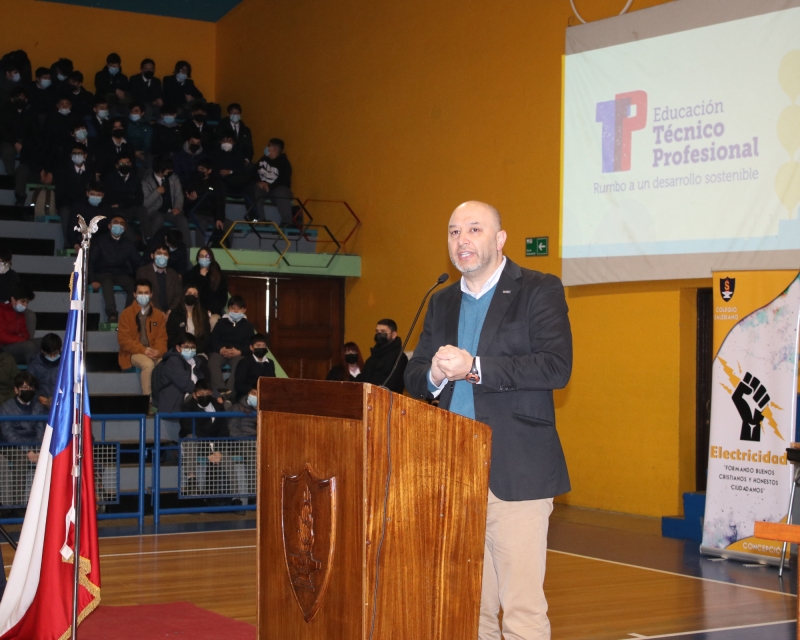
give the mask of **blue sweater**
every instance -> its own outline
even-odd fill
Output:
[[[482,327],[494,294],[496,285],[478,299],[466,293],[462,293],[459,321],[458,336],[458,347],[467,351],[474,356],[476,355]],[[475,419],[473,385],[465,380],[460,380],[455,383],[454,390],[449,409],[453,412],[472,419]]]

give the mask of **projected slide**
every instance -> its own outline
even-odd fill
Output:
[[[712,269],[797,268],[800,264],[800,164],[797,159],[800,140],[800,9],[791,9],[571,55],[565,58],[562,241],[563,277],[565,284],[656,279],[710,277]]]

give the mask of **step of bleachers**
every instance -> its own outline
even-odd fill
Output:
[[[66,327],[68,311],[62,312],[36,312],[36,324],[37,330],[59,331],[63,331]],[[86,317],[86,323],[87,331],[98,331],[100,322],[100,313],[89,313]]]
[[[116,354],[119,349],[116,332],[108,331],[87,331],[87,350],[90,352],[112,352]],[[40,338],[52,331],[37,329],[35,337]],[[64,328],[52,332],[58,334],[63,340],[64,334]]]
[[[60,274],[30,273],[20,272],[16,267],[18,258],[15,254],[12,261],[15,269],[19,273],[21,281],[28,285],[37,294],[45,292],[69,292],[70,278],[70,274]]]
[[[69,308],[70,294],[68,291],[39,291],[34,300],[29,304],[30,308],[38,314],[45,312],[58,312]],[[107,321],[104,310],[105,306],[102,292],[95,292],[90,289],[88,295],[88,309],[90,314],[99,314],[103,322]],[[118,312],[121,312],[125,308],[126,294],[120,291],[115,293],[115,299]]]
[[[139,376],[133,369],[128,372],[89,372],[87,380],[91,394],[128,395],[141,395],[141,388]]]
[[[93,415],[108,414],[146,414],[149,408],[149,400],[148,396],[137,394],[125,395],[92,393],[90,396],[90,410]],[[130,439],[129,425],[126,421],[122,428],[118,426],[122,423],[109,422],[108,425],[114,425],[114,429],[124,428],[127,435],[129,436],[125,439]]]
[[[23,238],[13,237],[3,237],[0,241],[0,245],[12,251],[12,254],[17,253],[21,253],[30,256],[52,256],[55,252],[55,241],[51,239]]]
[[[14,205],[13,192],[10,204],[8,201],[0,202],[0,221],[33,221],[34,211],[28,207]]]
[[[0,236],[6,241],[11,238],[15,239],[13,243],[9,245],[15,255],[48,255],[53,256],[56,251],[52,251],[48,254],[39,252],[31,253],[21,248],[25,246],[17,244],[19,239],[43,241],[52,240],[54,245],[54,250],[59,250],[63,249],[63,236],[60,224],[43,223],[23,221],[2,221],[2,233]]]

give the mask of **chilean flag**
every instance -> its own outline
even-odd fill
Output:
[[[0,607],[0,640],[12,639],[61,640],[71,637],[75,537],[76,479],[73,473],[77,463],[77,429],[83,427],[82,492],[78,602],[79,622],[91,613],[100,603],[100,574],[96,516],[91,423],[83,361],[82,328],[85,321],[82,278],[83,252],[82,248],[78,254],[71,283],[71,301],[55,394],[44,436],[17,550]],[[83,425],[77,425],[79,404],[84,407]]]

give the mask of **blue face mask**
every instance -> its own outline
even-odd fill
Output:
[[[172,253],[176,250],[176,247],[173,247],[168,245],[168,248],[171,254]]]
[[[136,296],[136,300],[138,304],[142,307],[146,307],[149,304],[150,300],[150,295],[148,294],[137,294]]]
[[[70,157],[75,165],[80,165],[84,163],[85,159],[83,155],[81,154],[74,154]]]
[[[75,138],[79,141],[84,141],[88,138],[88,134],[87,130],[83,129],[78,129],[80,130],[75,131]]]
[[[124,226],[120,224],[113,224],[111,227],[111,232],[114,236],[118,237],[122,236],[125,230]]]
[[[61,115],[66,116],[70,114],[71,113],[71,109],[65,108],[60,108],[62,109],[58,109],[58,111]]]
[[[129,117],[132,122],[136,122],[140,120],[141,119],[141,115],[139,114],[130,114]]]
[[[103,198],[102,196],[95,196],[91,195],[87,197],[90,204],[91,205],[97,207],[101,202]],[[112,233],[113,231],[113,226],[112,228]],[[121,232],[120,234],[117,235],[121,235]],[[120,225],[115,225],[118,226]]]
[[[248,405],[256,409],[258,400],[257,396],[252,395],[248,395],[247,401]]]
[[[187,78],[187,74],[183,73],[184,72],[180,72],[176,74],[176,79],[179,83],[183,83]]]
[[[23,313],[27,306],[21,303],[18,303],[14,305],[14,310],[18,313]]]
[[[154,259],[154,261],[157,267],[162,268],[166,267],[168,263],[168,257],[163,255],[156,255]]]
[[[268,146],[264,148],[264,156],[269,157],[269,153],[270,151],[269,146]]]
[[[59,73],[58,72],[57,77],[60,82],[64,82],[67,78],[68,77]]]
[[[119,73],[120,69],[119,67],[108,67],[109,73],[113,76]]]
[[[43,357],[50,362],[55,362],[59,360],[60,358],[60,354],[54,355],[56,356],[46,355]]]
[[[163,116],[163,122],[166,124],[173,124],[175,121],[175,116],[170,115],[167,115]]]
[[[181,352],[182,357],[186,360],[189,360],[194,358],[196,354],[196,349],[182,349]]]
[[[238,322],[243,318],[245,314],[241,312],[229,312],[228,315],[230,318],[234,323]]]
[[[45,89],[52,85],[52,81],[48,78],[42,78],[41,80],[40,78],[40,83],[41,87]]]
[[[241,118],[241,114],[231,114],[230,117],[230,121],[235,124],[240,122]]]
[[[209,267],[211,263],[211,259],[206,257],[202,257],[204,258],[199,258],[198,263],[202,268],[207,268]]]

